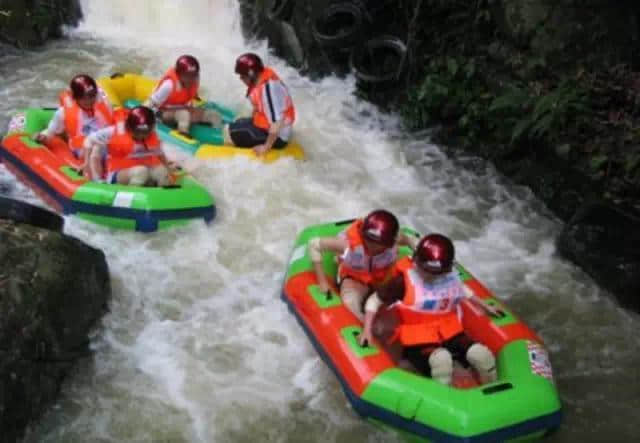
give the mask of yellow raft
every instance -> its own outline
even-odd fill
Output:
[[[284,149],[271,149],[265,156],[257,156],[252,149],[240,148],[224,145],[224,139],[220,129],[205,125],[193,124],[190,133],[191,137],[187,137],[163,123],[157,123],[157,132],[162,139],[185,150],[198,158],[225,158],[240,155],[268,163],[283,157],[292,157],[296,159],[304,159],[304,149],[293,140]],[[129,107],[146,101],[151,94],[156,85],[158,80],[142,75],[128,73],[124,74],[114,74],[110,77],[99,78],[97,84],[103,89],[112,105],[116,107]],[[214,102],[208,101],[200,101],[196,105],[215,110],[220,113],[225,123],[229,123],[235,119],[234,112]]]

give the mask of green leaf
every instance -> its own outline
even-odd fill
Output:
[[[474,59],[471,59],[467,64],[465,69],[466,77],[469,81],[474,75],[476,70]]]
[[[549,132],[554,119],[553,118],[553,114],[548,114],[544,116],[533,125],[530,130],[530,134],[536,137],[540,138]]]
[[[640,155],[636,154],[630,156],[625,159],[624,166],[626,173],[628,173],[634,170],[640,163]]]
[[[533,120],[537,120],[544,114],[552,112],[556,103],[556,98],[553,94],[549,94],[540,98],[536,103],[534,107],[533,114],[532,116]]]
[[[599,155],[597,155],[591,158],[590,161],[590,165],[593,170],[597,170],[601,168],[608,160],[608,156],[603,154]]]
[[[528,131],[528,129],[530,126],[532,121],[529,119],[522,119],[524,120],[520,120],[513,130],[512,132],[511,143],[512,143],[517,140],[524,134]]]
[[[448,58],[447,61],[447,68],[449,73],[453,76],[457,75],[458,69],[458,65],[457,61],[453,58]]]
[[[555,150],[557,155],[562,158],[567,159],[571,150],[571,146],[569,143],[565,143],[560,145],[556,146]]]
[[[491,112],[495,111],[519,109],[526,105],[529,101],[529,96],[521,89],[514,87],[511,90],[504,94],[495,97],[489,107],[489,111]]]

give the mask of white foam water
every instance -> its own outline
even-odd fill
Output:
[[[640,406],[638,317],[620,310],[580,271],[555,255],[554,240],[562,226],[525,189],[509,183],[484,162],[468,157],[450,158],[425,135],[403,135],[397,117],[384,114],[352,96],[355,81],[330,77],[314,83],[268,52],[265,42],[246,43],[241,36],[238,7],[235,1],[173,0],[106,1],[83,0],[84,22],[63,41],[52,43],[45,50],[14,57],[0,67],[0,115],[4,121],[18,107],[55,105],[57,94],[77,71],[99,76],[129,70],[159,77],[181,53],[190,53],[200,58],[204,94],[239,111],[248,111],[244,88],[232,71],[236,55],[249,49],[258,53],[279,72],[292,92],[298,111],[296,137],[308,152],[307,161],[282,160],[267,166],[240,158],[214,162],[189,160],[196,176],[217,198],[218,216],[209,227],[201,223],[151,235],[112,231],[67,216],[66,232],[106,251],[114,289],[111,310],[98,327],[91,344],[95,352],[66,382],[59,402],[26,437],[27,442],[235,442],[258,441],[283,442],[376,442],[401,441],[398,435],[361,421],[350,407],[335,377],[320,359],[279,297],[287,259],[296,234],[307,225],[359,216],[379,206],[393,210],[405,225],[445,232],[455,240],[459,260],[508,303],[547,341],[567,415],[555,441],[597,441],[613,435],[632,438],[634,411]],[[35,202],[40,201],[0,167],[0,178],[13,195]]]

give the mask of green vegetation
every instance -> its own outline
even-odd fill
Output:
[[[74,23],[80,17],[80,11],[77,0],[0,0],[0,41],[22,48],[32,47],[43,44],[49,38],[61,37],[60,26],[66,23]]]
[[[517,1],[405,0],[402,4],[408,30],[407,40],[415,57],[405,97],[398,97],[399,107],[409,128],[414,130],[441,124],[438,140],[473,150],[497,162],[516,162],[533,155],[562,163],[595,182],[602,191],[602,197],[637,205],[640,179],[640,75],[636,53],[629,43],[640,41],[640,2],[606,2],[602,0]]]

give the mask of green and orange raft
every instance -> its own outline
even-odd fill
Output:
[[[308,227],[298,236],[290,259],[283,289],[282,296],[319,353],[338,378],[349,401],[359,414],[377,423],[392,427],[418,441],[463,442],[526,440],[538,438],[557,428],[561,421],[561,404],[553,379],[547,352],[541,339],[463,267],[457,264],[457,270],[465,284],[477,295],[503,312],[500,318],[490,317],[463,302],[463,319],[466,332],[475,340],[486,344],[497,358],[498,381],[481,386],[470,371],[454,372],[454,386],[447,386],[399,366],[397,355],[383,340],[366,347],[359,346],[357,338],[361,331],[361,323],[342,303],[339,296],[320,293],[306,246],[312,238],[334,236],[349,226],[352,220]],[[329,277],[335,278],[337,265],[333,254],[324,253],[322,266]],[[402,256],[410,253],[409,248],[401,248]],[[413,230],[402,228],[408,234],[417,235]]]
[[[151,232],[199,219],[209,222],[215,217],[214,199],[205,188],[187,174],[177,176],[175,184],[165,187],[141,187],[91,182],[78,173],[81,164],[61,138],[55,137],[45,146],[33,140],[33,134],[46,128],[56,109],[31,108],[21,111],[14,115],[9,125],[8,135],[2,139],[0,146],[0,158],[11,172],[33,189],[39,196],[58,212],[74,215],[92,222],[114,228]]]

